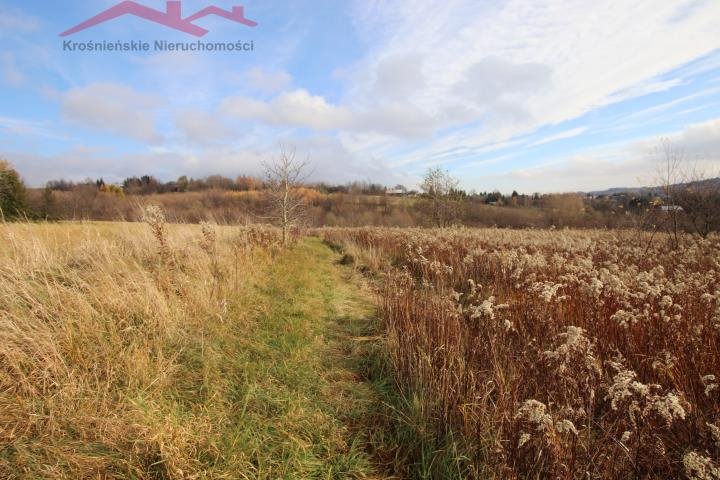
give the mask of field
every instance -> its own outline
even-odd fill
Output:
[[[361,268],[381,275],[380,309],[396,381],[437,443],[431,478],[682,478],[719,479],[720,424],[720,239],[691,240],[674,250],[664,240],[641,232],[467,230],[424,231],[420,230],[339,229],[324,231],[326,240],[341,247]]]
[[[0,479],[72,479],[373,478],[376,468],[367,447],[379,397],[373,384],[361,380],[364,341],[375,326],[371,294],[357,276],[333,263],[338,256],[316,239],[305,240],[287,251],[279,249],[278,234],[274,229],[167,225],[155,217],[151,224],[0,224]]]
[[[720,238],[686,238],[674,249],[662,237],[634,231],[459,229],[320,229],[295,238],[292,246],[281,247],[279,232],[273,228],[167,224],[159,210],[148,209],[143,223],[0,223],[0,478],[270,479],[339,478],[482,478],[509,479],[720,478]]]

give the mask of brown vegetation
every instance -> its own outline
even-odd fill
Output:
[[[324,231],[326,240],[341,247],[364,267],[384,274],[379,300],[397,384],[424,420],[417,435],[434,438],[433,459],[418,453],[418,463],[433,464],[425,473],[434,478],[554,478],[563,479],[667,478],[720,479],[720,254],[720,237],[690,240],[681,237],[678,251],[671,236],[650,242],[651,234],[635,231],[619,234],[597,231],[419,230],[337,229]]]
[[[28,190],[29,217],[56,220],[140,221],[139,205],[160,205],[170,221],[177,223],[197,223],[208,221],[229,225],[239,225],[270,222],[268,198],[263,191],[231,191],[213,190],[194,192],[141,195],[119,195],[98,190],[93,184],[68,191],[49,191],[45,189],[32,189]],[[489,205],[484,200],[468,197],[453,206],[459,210],[453,223],[474,226],[519,228],[530,227],[613,228],[650,227],[653,223],[647,220],[646,210],[653,209],[652,221],[661,221],[660,212],[652,205],[633,207],[632,199],[623,197],[592,200],[585,200],[577,194],[542,196],[529,206]],[[330,226],[351,227],[365,226],[428,227],[435,225],[431,212],[432,201],[422,197],[398,197],[344,193],[324,193],[312,187],[299,187],[296,192],[305,202],[304,225],[310,227]],[[696,227],[715,232],[720,226],[715,209],[704,207],[717,204],[717,190],[704,187],[699,191],[704,197],[682,197],[687,208],[680,214],[682,230],[694,232]],[[702,206],[702,210],[692,209],[692,201]]]
[[[0,478],[139,478],[228,478],[224,471],[234,460],[223,449],[233,385],[228,377],[229,363],[239,353],[230,340],[250,324],[247,285],[267,262],[269,251],[280,242],[278,231],[268,229],[213,227],[212,231],[192,226],[166,225],[159,209],[144,214],[151,228],[141,224],[0,224],[0,457]]]

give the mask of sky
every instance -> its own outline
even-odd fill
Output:
[[[313,179],[332,182],[367,181],[416,187],[425,170],[438,166],[451,172],[466,190],[520,192],[584,191],[655,184],[662,138],[675,143],[694,166],[720,176],[720,0],[292,0],[183,0],[183,19],[213,4],[227,11],[242,4],[245,17],[259,25],[252,27],[213,15],[192,22],[209,32],[201,38],[128,14],[66,37],[59,34],[119,3],[115,0],[0,0],[0,156],[10,161],[30,185],[39,186],[52,179],[101,178],[116,183],[128,176],[150,174],[164,180],[187,176],[262,174],[262,162],[274,158],[283,144],[313,164]],[[253,51],[215,52],[155,51],[154,41],[253,44]],[[65,51],[64,42],[150,42],[150,52],[108,52]],[[142,5],[165,12],[165,0],[139,0]]]

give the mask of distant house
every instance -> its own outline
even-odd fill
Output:
[[[664,205],[659,208],[663,212],[679,212],[683,211],[683,207],[676,205]]]
[[[402,196],[406,195],[407,191],[402,189],[387,189],[386,191],[386,195],[393,196]]]

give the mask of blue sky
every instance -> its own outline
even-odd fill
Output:
[[[184,17],[213,4],[227,10],[242,3],[246,17],[260,24],[254,28],[211,16],[194,22],[209,31],[200,42],[254,42],[255,51],[238,53],[180,52],[64,52],[63,42],[154,40],[195,43],[195,37],[129,15],[62,39],[58,34],[118,3],[112,0],[67,0],[62,2],[3,0],[0,6],[0,156],[9,159],[32,186],[50,179],[100,177],[116,182],[129,175],[152,174],[166,180],[185,174],[194,176],[260,174],[262,162],[277,153],[279,143],[291,145],[315,164],[315,179],[340,182],[360,180],[415,186],[427,167],[441,166],[460,178],[466,189],[534,192],[587,190],[653,184],[658,144],[663,136],[678,144],[690,160],[714,175],[720,173],[720,7],[718,0],[590,1],[572,0],[364,0],[360,1],[310,0],[281,1],[183,0]],[[165,12],[165,0],[143,0],[142,4]]]

